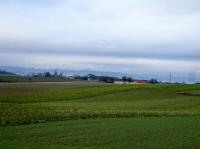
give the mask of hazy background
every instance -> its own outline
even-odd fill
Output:
[[[155,77],[164,80],[169,80],[169,73],[172,72],[174,81],[187,81],[191,82],[200,81],[200,44],[199,40],[200,32],[200,0],[41,0],[0,0],[0,66],[14,66],[38,68],[83,70],[106,71],[119,72],[129,74],[136,77],[147,78]]]

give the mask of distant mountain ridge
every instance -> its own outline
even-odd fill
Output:
[[[30,75],[34,73],[42,73],[47,72],[54,73],[55,71],[55,70],[59,73],[63,73],[63,75],[67,76],[78,75],[82,76],[90,74],[106,76],[121,77],[125,75],[127,76],[131,76],[130,75],[123,73],[117,72],[101,71],[85,70],[78,70],[62,69],[45,69],[37,68],[39,69],[35,68],[28,68],[12,66],[0,66],[0,70],[8,71],[9,72],[20,75]]]
[[[1,70],[0,68],[0,76],[9,76],[7,75],[11,76],[12,74],[12,76],[16,75],[16,74],[9,72],[8,72],[4,70]]]

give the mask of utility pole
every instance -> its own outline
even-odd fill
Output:
[[[170,71],[170,85],[172,82],[172,73]]]

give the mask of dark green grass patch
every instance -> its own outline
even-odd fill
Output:
[[[0,148],[4,149],[8,148],[11,149],[18,148],[22,149],[29,148],[54,148],[77,149],[131,149],[135,148],[140,149],[175,149],[179,148],[184,149],[195,149],[200,148],[200,131],[198,131],[200,128],[200,119],[196,117],[166,117],[162,118],[148,117],[142,117],[138,118],[122,118],[106,119],[84,120],[74,120],[63,122],[55,122],[38,124],[23,126],[6,127],[0,128]]]
[[[180,92],[180,94],[190,96],[199,96],[200,98],[200,90],[190,90],[188,91]]]

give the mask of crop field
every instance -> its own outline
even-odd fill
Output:
[[[118,85],[94,83],[66,82],[68,83],[32,83],[0,84],[0,148],[67,148],[71,149],[76,148],[129,148],[200,148],[200,135],[199,131],[200,125],[200,85],[183,85],[179,84],[175,85]]]
[[[32,77],[26,76],[10,75],[1,75],[0,73],[0,82],[11,82],[9,83],[14,82],[68,82],[70,81],[66,78],[62,77],[58,78],[50,77]]]

